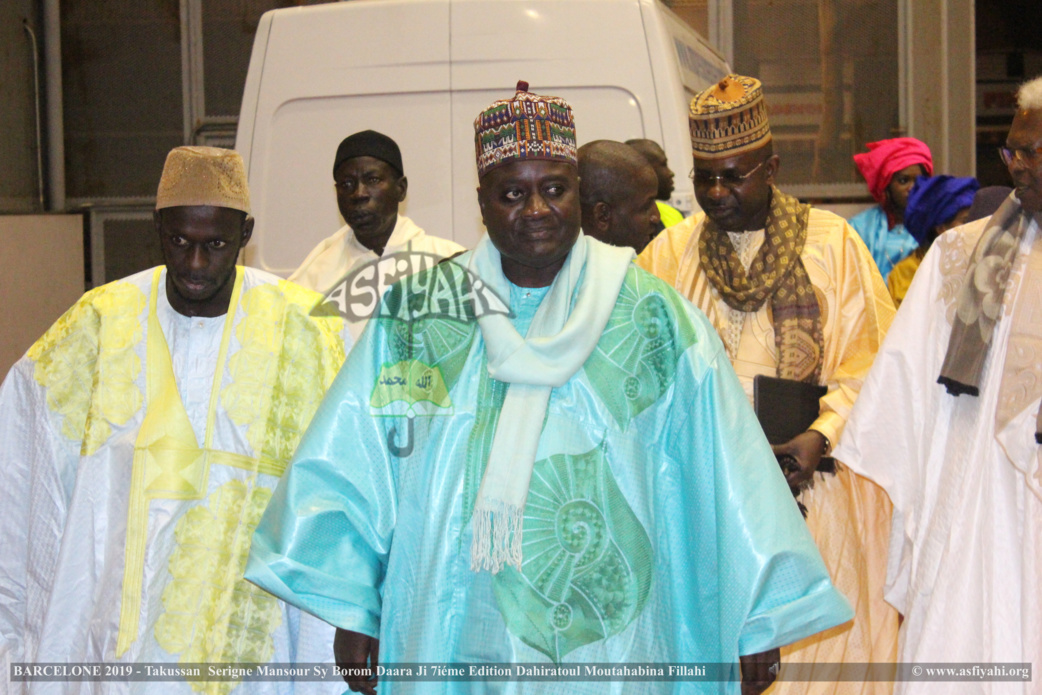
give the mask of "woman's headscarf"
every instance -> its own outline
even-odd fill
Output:
[[[904,225],[921,246],[930,236],[933,229],[950,221],[963,209],[971,206],[979,184],[975,178],[941,175],[934,177],[919,177],[910,194],[904,217]]]
[[[932,156],[929,147],[920,140],[909,137],[900,137],[866,144],[869,152],[854,155],[853,160],[866,181],[873,198],[881,205],[885,202],[885,191],[895,173],[909,166],[917,164],[922,165],[927,176],[931,176],[933,172]]]

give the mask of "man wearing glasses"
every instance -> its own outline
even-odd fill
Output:
[[[1035,662],[1042,653],[1042,608],[1037,580],[1042,573],[1042,420],[1040,409],[1042,390],[1042,252],[1042,76],[1020,87],[1017,110],[1001,154],[1016,188],[991,216],[950,230],[936,239],[923,261],[891,331],[865,383],[837,454],[848,465],[884,486],[893,501],[894,527],[889,559],[891,579],[887,597],[905,616],[899,661],[946,661]],[[981,683],[976,692],[1030,693],[1039,689],[1024,673],[1019,683]],[[958,683],[939,684],[930,693],[965,692]]]
[[[761,85],[755,78],[730,75],[692,100],[689,118],[694,160],[693,180],[700,211],[657,237],[638,258],[637,264],[666,280],[706,313],[720,335],[748,396],[752,399],[754,378],[761,375],[828,386],[819,403],[819,415],[805,432],[773,447],[807,516],[807,522],[837,586],[858,610],[854,621],[783,649],[783,673],[787,663],[892,662],[896,652],[897,613],[882,599],[891,506],[881,488],[837,465],[826,473],[817,469],[842,431],[853,402],[894,315],[893,304],[870,255],[856,231],[837,215],[807,206],[773,186],[781,160],[775,155]],[[810,684],[789,680],[777,683],[778,692],[802,691]],[[830,680],[840,677],[804,670],[793,676],[805,680]],[[889,693],[889,683],[872,684]]]

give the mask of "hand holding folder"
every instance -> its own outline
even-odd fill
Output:
[[[788,379],[759,375],[754,378],[754,408],[769,443],[776,446],[785,444],[807,431],[820,414],[819,399],[827,393],[827,387]],[[789,454],[779,454],[779,463],[788,480],[794,496],[798,496],[802,489],[812,484],[812,478],[804,484],[792,485],[792,478],[802,470],[801,463]],[[830,457],[821,457],[816,470],[820,472],[835,472],[834,460]],[[801,505],[801,510],[806,514],[806,509]]]

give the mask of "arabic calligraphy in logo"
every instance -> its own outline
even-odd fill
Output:
[[[397,424],[387,431],[389,451],[397,457],[406,457],[411,454],[414,446],[415,417],[420,416],[436,416],[451,415],[453,411],[452,402],[440,368],[436,366],[432,367],[419,360],[408,360],[383,366],[372,391],[370,402],[370,412],[375,417],[406,417],[406,429],[403,442],[399,442],[400,435]]]
[[[452,402],[439,367],[431,367],[418,360],[409,360],[382,367],[371,396],[370,405],[372,415],[376,417],[407,417],[445,415],[452,415]]]

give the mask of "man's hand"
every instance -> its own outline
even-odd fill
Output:
[[[780,668],[780,649],[776,648],[767,651],[740,657],[742,679],[741,690],[742,695],[758,695],[768,688],[776,679]]]
[[[802,489],[810,483],[824,453],[826,448],[826,439],[822,434],[814,430],[807,430],[782,445],[773,445],[772,450],[779,459],[783,456],[788,456],[796,460],[796,470],[785,470],[786,479],[791,489],[796,490]]]
[[[351,691],[364,693],[366,695],[375,695],[377,682],[375,671],[378,665],[379,640],[360,633],[336,628],[334,644],[334,656],[336,664],[340,669],[354,671],[352,675],[343,676]]]

